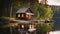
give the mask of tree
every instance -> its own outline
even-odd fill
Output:
[[[47,23],[43,23],[45,24],[38,24],[36,25],[37,29],[37,34],[45,34],[50,31],[52,30],[52,25]]]
[[[46,6],[42,4],[34,3],[35,4],[31,5],[31,9],[34,13],[35,15],[35,19],[39,20],[43,19],[42,20],[48,19],[52,19],[53,15],[53,12],[50,7]]]

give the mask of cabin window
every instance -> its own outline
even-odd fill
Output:
[[[29,15],[29,19],[31,19],[31,15]]]
[[[33,23],[32,26],[33,29],[35,27]]]
[[[20,14],[18,14],[18,17],[20,17]]]
[[[30,17],[28,16],[30,15],[26,14],[26,18]]]
[[[24,28],[24,25],[22,23],[22,28]]]
[[[35,28],[35,25],[34,24],[30,24],[29,27],[31,29]]]
[[[32,29],[31,23],[29,26],[29,29]]]
[[[22,17],[24,17],[24,14],[22,14]]]

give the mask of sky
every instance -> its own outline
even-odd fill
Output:
[[[60,0],[46,0],[48,1],[47,4],[51,5],[55,5],[60,6]],[[40,1],[42,0],[38,0]]]
[[[60,5],[60,0],[47,0],[49,5]]]

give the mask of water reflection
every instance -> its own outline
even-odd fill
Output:
[[[50,34],[60,34],[60,31],[52,31],[50,32],[48,33]]]

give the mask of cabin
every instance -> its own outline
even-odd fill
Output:
[[[17,20],[32,20],[34,15],[30,8],[21,8],[16,12],[16,16]]]
[[[34,20],[33,17],[34,19],[34,14],[30,8],[20,8],[16,13],[16,20],[13,21],[16,21],[18,24],[17,28],[18,26],[18,33],[21,34],[36,34],[36,28],[37,30],[36,25],[37,24],[50,23],[54,21],[48,20]]]
[[[30,8],[20,8],[16,13],[16,20],[14,20],[18,22],[18,32],[21,34],[26,34],[26,32],[29,33],[34,32],[36,31],[35,22],[33,21],[34,15]],[[36,33],[34,33],[34,34],[35,34]]]

